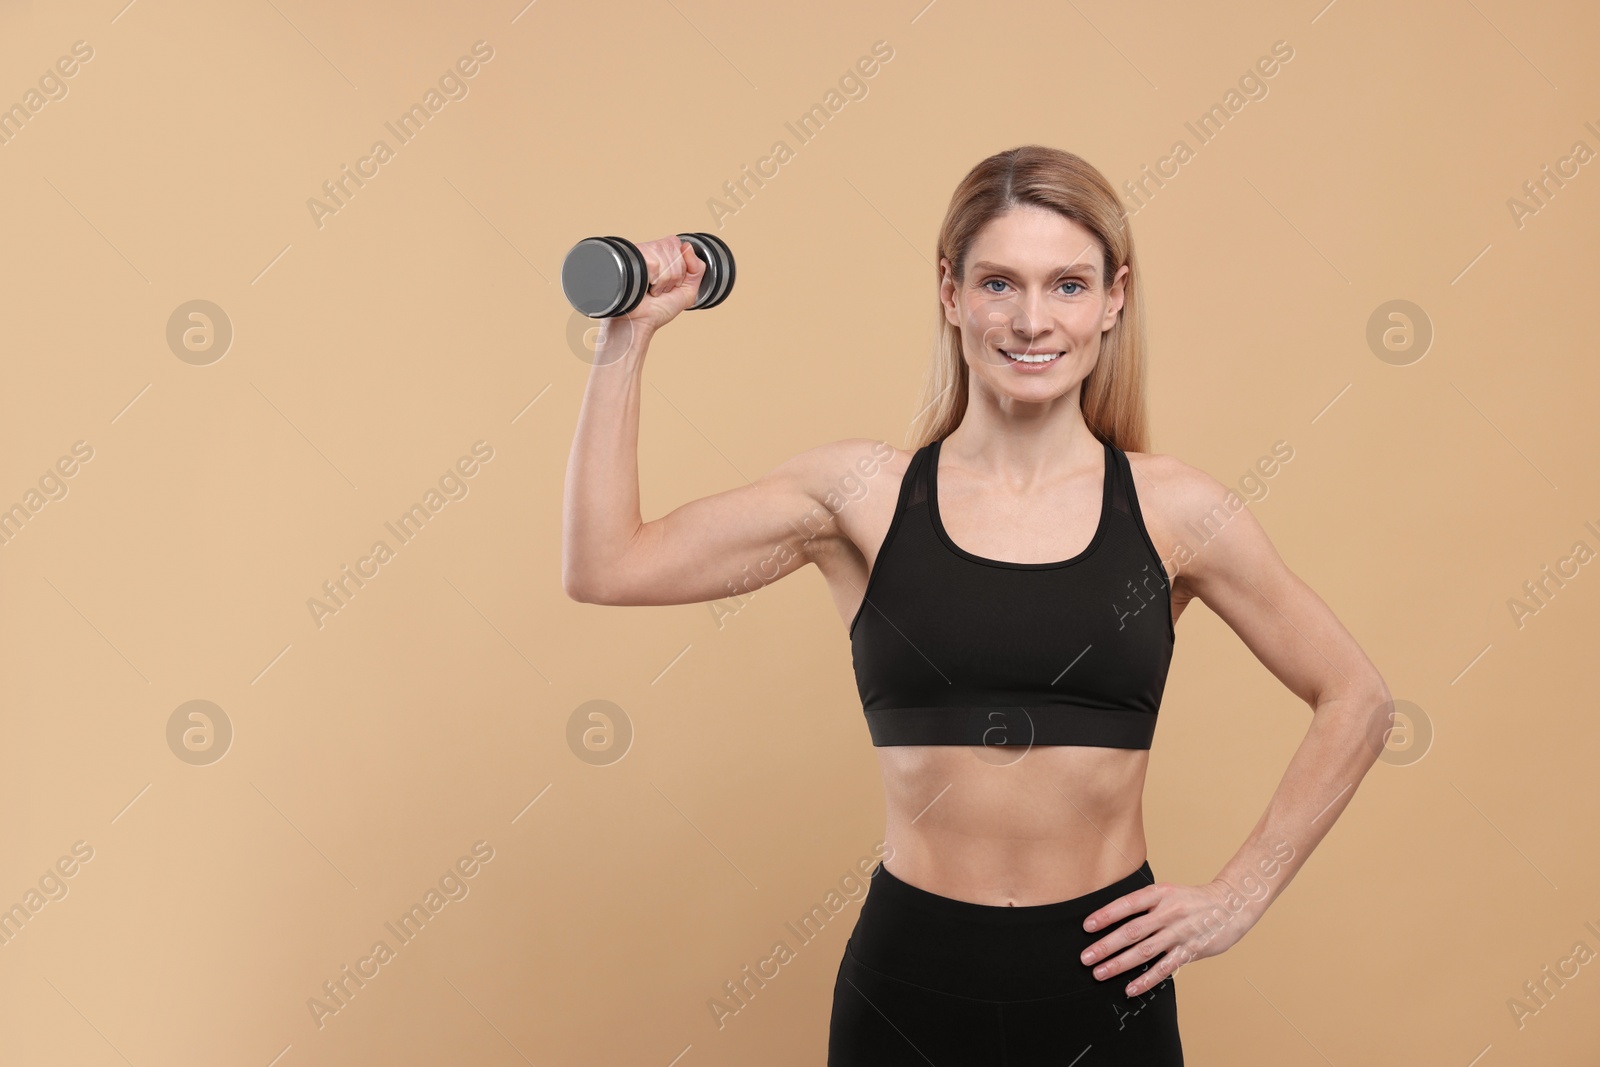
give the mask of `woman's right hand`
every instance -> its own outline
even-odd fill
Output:
[[[652,333],[669,322],[694,302],[705,274],[706,265],[695,253],[692,246],[674,235],[637,245],[647,263],[647,274],[651,282],[637,307],[620,318],[629,321],[635,333],[642,330]]]

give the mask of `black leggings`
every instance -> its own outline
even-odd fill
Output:
[[[1147,962],[1100,981],[1081,960],[1081,951],[1134,916],[1090,933],[1081,926],[1089,912],[1155,881],[1147,862],[1119,881],[1079,897],[1050,904],[1017,907],[974,904],[934,894],[901,881],[880,864],[874,873],[835,979],[827,1067],[930,1067],[1023,1067],[1040,1063],[1059,1067],[1182,1067],[1173,976],[1134,998],[1124,988],[1154,963]]]

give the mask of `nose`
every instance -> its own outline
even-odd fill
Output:
[[[1045,302],[1045,293],[1031,287],[1015,297],[1011,310],[1012,330],[1020,338],[1026,339],[1031,344],[1041,334],[1047,332],[1050,328]]]

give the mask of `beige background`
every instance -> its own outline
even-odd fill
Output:
[[[641,474],[645,517],[755,477],[804,448],[845,436],[905,441],[932,333],[934,235],[955,182],[985,154],[1034,141],[1079,151],[1120,187],[1185,139],[1195,154],[1134,217],[1150,308],[1153,445],[1234,484],[1281,439],[1296,453],[1252,507],[1291,566],[1329,602],[1433,738],[1423,757],[1398,742],[1291,888],[1237,947],[1179,973],[1180,1020],[1192,1064],[1595,1064],[1600,962],[1590,962],[1518,1026],[1507,1003],[1583,944],[1600,953],[1600,864],[1592,778],[1600,757],[1593,678],[1600,575],[1591,562],[1519,627],[1507,603],[1581,542],[1600,549],[1592,305],[1600,178],[1591,162],[1519,226],[1507,202],[1582,142],[1600,149],[1593,6],[1472,3],[1190,6],[658,2],[320,5],[299,0],[0,3],[0,105],[11,106],[81,40],[94,53],[0,150],[4,342],[0,507],[64,484],[1,549],[0,907],[62,885],[0,949],[0,1043],[6,1064],[821,1064],[830,993],[855,901],[720,1029],[707,1006],[881,839],[882,797],[840,618],[814,568],[730,607],[602,608],[565,599],[559,577],[562,476],[588,367],[557,280],[563,254],[581,236],[718,229],[708,201],[785,139],[794,157],[718,230],[738,256],[738,287],[721,309],[682,317],[654,343],[643,402]],[[1208,882],[1257,820],[1310,716],[1212,613],[1196,608],[1181,623],[1145,803],[1153,869],[1165,880]],[[306,603],[357,560],[479,440],[494,452],[422,531],[319,628]],[[453,900],[319,1028],[307,1002],[357,960],[478,841],[494,852]],[[621,707],[635,734],[624,759],[596,767],[568,747],[568,719],[591,699]],[[194,766],[168,746],[168,719],[188,700],[213,701],[234,730],[223,759]],[[194,366],[167,344],[168,318],[202,298],[223,309],[234,335],[222,359]],[[407,145],[384,130],[480,40],[494,53]],[[808,144],[785,130],[882,39],[895,54]],[[1434,339],[1392,365],[1367,344],[1368,320],[1400,298],[1419,306]],[[1280,41],[1294,54],[1207,145],[1187,129]],[[306,202],[383,137],[395,155],[320,228]],[[94,454],[57,483],[45,476],[81,440]],[[93,852],[67,879],[46,876],[78,841]]]

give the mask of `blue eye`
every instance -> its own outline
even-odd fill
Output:
[[[1081,282],[1074,280],[1069,280],[1062,283],[1058,288],[1062,286],[1076,286],[1075,290],[1067,295],[1075,295],[1079,292],[1085,291],[1085,287]],[[996,278],[992,278],[984,281],[982,285],[987,291],[998,294],[999,290],[991,289],[986,288],[991,284],[996,283],[1004,287],[1007,283],[1002,279]]]

